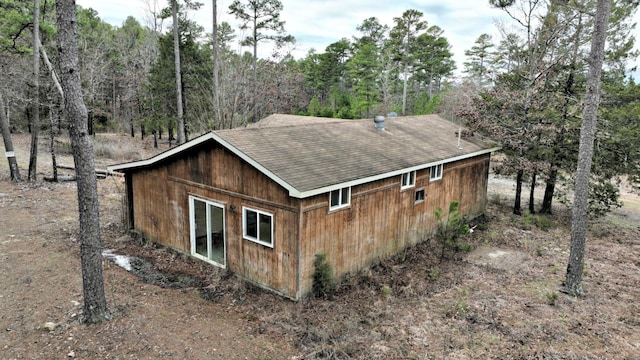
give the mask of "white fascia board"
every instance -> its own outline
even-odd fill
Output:
[[[434,166],[458,161],[494,152],[502,148],[499,147],[493,147],[495,148],[486,149],[438,161],[422,164],[390,172],[342,183],[311,190],[297,193],[299,194],[294,195],[290,193],[291,197],[305,198],[325,193],[342,188],[354,186],[363,184],[403,174],[412,171],[420,170]]]
[[[117,172],[121,172],[128,169],[148,166],[169,157],[195,146],[200,144],[208,140],[212,139],[212,133],[210,132],[202,135],[183,144],[175,147],[150,158],[142,160],[127,163],[112,165],[107,167],[107,170]]]

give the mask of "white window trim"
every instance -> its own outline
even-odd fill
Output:
[[[411,172],[403,173],[401,176],[401,190],[407,189],[415,187],[416,177],[416,171],[409,171]],[[406,185],[404,182],[405,177],[406,175],[407,180],[408,180]]]
[[[270,248],[274,248],[275,239],[274,236],[274,218],[273,214],[263,211],[246,207],[242,207],[242,215],[243,237],[245,239],[257,243]],[[248,211],[257,212],[257,233],[258,237],[260,234],[259,223],[260,215],[264,215],[269,216],[271,220],[270,225],[271,243],[266,242],[252,236],[247,235],[247,231],[246,220],[247,219],[246,212]]]
[[[430,168],[430,180],[433,181],[442,179],[443,173],[443,164],[437,164],[439,165],[435,165]],[[437,169],[434,171],[436,172],[436,176],[433,176],[433,169]]]
[[[418,204],[424,202],[426,199],[426,192],[424,188],[419,188],[418,190],[417,188],[414,194],[414,204]],[[416,200],[415,198],[417,194],[417,193],[422,192],[423,194],[423,198],[420,200]]]
[[[329,192],[329,210],[332,211],[336,210],[350,206],[351,194],[351,187],[345,187],[339,189],[333,190]],[[331,194],[337,191],[339,196],[340,202],[340,204],[335,206],[331,206]],[[348,189],[349,193],[349,195],[346,203],[342,203],[342,193],[344,189]]]

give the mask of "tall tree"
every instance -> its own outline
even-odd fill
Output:
[[[40,44],[39,29],[40,7],[40,0],[34,0],[33,23],[33,90],[32,103],[31,140],[29,165],[28,174],[28,181],[35,181],[37,178],[37,164],[38,140],[40,124],[39,120],[40,110],[40,104],[39,73],[40,57],[39,48]]]
[[[65,95],[64,108],[69,120],[69,128],[77,180],[79,219],[79,232],[84,301],[83,312],[83,321],[87,323],[94,323],[110,319],[110,315],[105,298],[102,263],[102,248],[100,232],[100,225],[99,206],[92,140],[88,133],[87,121],[88,117],[82,94],[78,55],[76,8],[75,0],[56,0],[58,37],[59,63],[61,71],[61,83]]]
[[[399,59],[404,69],[403,74],[402,110],[402,115],[406,115],[407,93],[410,67],[413,65],[414,58],[413,53],[413,45],[418,33],[427,28],[427,22],[422,19],[423,13],[417,10],[411,9],[405,11],[402,16],[394,18],[395,25],[391,32],[390,36],[398,51]]]
[[[488,76],[487,71],[487,67],[491,53],[490,49],[494,47],[492,40],[492,36],[488,34],[481,34],[475,41],[474,45],[469,50],[465,50],[465,55],[469,61],[464,62],[465,72],[477,81],[480,86],[486,85]]]
[[[451,74],[455,68],[455,63],[453,60],[453,55],[450,50],[451,46],[446,38],[443,36],[444,30],[435,25],[428,28],[426,32],[418,36],[416,40],[416,55],[417,65],[414,75],[428,85],[428,95],[431,99],[434,94],[434,89],[439,92],[442,78]]]
[[[220,87],[219,76],[220,60],[218,44],[218,31],[217,8],[217,0],[212,0],[213,10],[213,22],[212,39],[213,61],[213,84],[212,88],[213,92],[213,100],[215,117],[214,122],[214,130],[219,129],[221,124],[222,114],[220,103]]]
[[[242,45],[247,46],[252,46],[253,52],[253,121],[258,121],[257,94],[258,83],[257,70],[257,51],[258,43],[267,40],[275,41],[276,45],[280,46],[288,42],[293,42],[294,38],[290,35],[285,35],[284,24],[286,23],[280,19],[280,14],[283,9],[282,1],[276,0],[248,0],[246,5],[239,0],[236,0],[229,6],[230,14],[235,15],[236,18],[241,21],[241,30],[251,29],[251,33],[242,41]]]
[[[180,42],[178,16],[178,7],[177,0],[171,0],[171,4],[173,24],[174,57],[175,74],[176,94],[177,121],[178,125],[177,132],[177,145],[184,143],[186,140],[183,110],[182,87],[182,81],[180,57]]]
[[[570,251],[565,281],[563,290],[574,296],[585,296],[582,281],[586,235],[586,231],[588,212],[589,186],[598,108],[599,108],[602,65],[604,60],[604,51],[612,0],[597,0],[595,23],[589,59],[589,70],[587,80],[587,90],[584,105],[583,119],[580,134],[580,140],[573,206]]]
[[[9,164],[10,172],[10,176],[12,181],[16,182],[20,181],[20,176],[15,154],[9,126],[9,122],[6,116],[5,111],[5,107],[3,98],[0,92],[0,130],[3,138],[5,150],[5,154],[7,158]]]

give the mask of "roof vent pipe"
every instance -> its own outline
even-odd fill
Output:
[[[384,125],[385,117],[383,116],[375,116],[374,119],[374,121],[376,129],[381,130],[385,130]]]

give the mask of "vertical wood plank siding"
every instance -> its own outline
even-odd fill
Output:
[[[434,211],[439,207],[447,211],[450,201],[459,200],[461,212],[471,217],[483,214],[486,203],[486,193],[490,155],[487,155],[444,165],[442,180],[429,181],[429,168],[417,172],[415,187],[404,190],[400,189],[401,176],[397,176],[353,187],[350,207],[331,212],[328,211],[328,193],[303,200],[301,268],[301,286],[303,293],[310,291],[312,282],[314,254],[325,253],[337,276],[366,267],[382,258],[393,255],[406,247],[427,239],[433,235],[437,226]],[[425,201],[415,204],[415,190],[425,188]]]
[[[253,167],[219,145],[212,141],[190,149],[173,158],[169,158],[149,168],[137,169],[131,173],[133,220],[136,229],[152,240],[190,254],[189,196],[195,196],[224,205],[227,249],[227,268],[240,276],[292,298],[298,298],[311,290],[314,254],[324,253],[338,276],[360,269],[433,235],[437,226],[434,211],[439,207],[446,210],[451,201],[458,199],[462,213],[472,216],[481,214],[485,210],[490,154],[444,165],[442,180],[429,181],[429,169],[417,170],[415,187],[400,190],[401,175],[353,187],[350,207],[329,212],[329,193],[302,199],[290,198],[286,190]],[[273,214],[274,234],[274,247],[270,248],[242,238],[242,210],[243,206]],[[415,204],[415,191],[424,188],[426,200]]]
[[[284,189],[231,153],[210,143],[186,153],[178,159],[170,160],[153,168],[135,172],[132,177],[134,200],[134,221],[136,229],[152,240],[186,253],[190,253],[189,195],[195,196],[224,205],[227,249],[227,268],[240,276],[290,297],[295,297],[297,292],[296,272],[297,266],[298,212],[294,206],[298,202],[290,197]],[[270,248],[242,238],[242,206],[260,210],[273,214],[274,228],[274,247]],[[231,205],[235,205],[235,210],[230,210]]]

